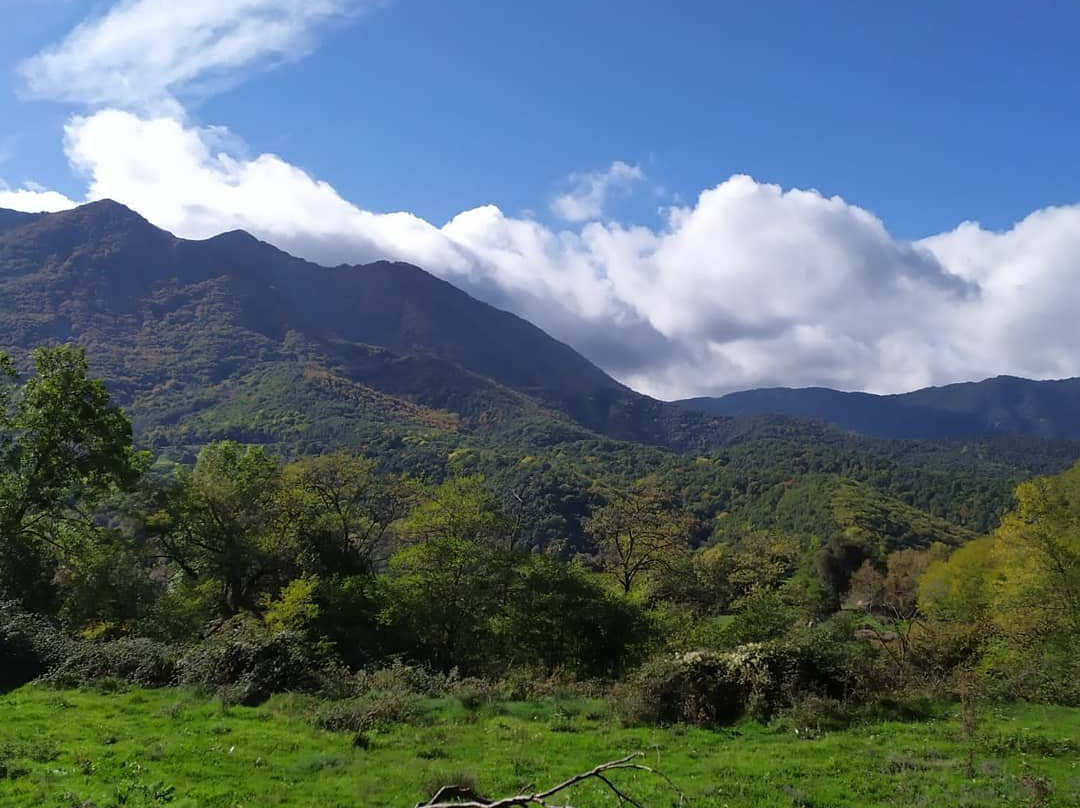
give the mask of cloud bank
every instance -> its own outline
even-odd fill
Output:
[[[493,204],[465,211],[440,226],[407,212],[375,213],[346,200],[330,185],[271,153],[250,157],[225,127],[200,127],[190,122],[173,95],[235,77],[235,71],[299,55],[311,46],[311,32],[336,16],[372,5],[356,0],[189,0],[180,7],[168,0],[125,0],[22,66],[28,89],[39,95],[77,101],[92,108],[66,125],[63,148],[73,169],[87,181],[85,200],[114,198],[182,237],[199,238],[240,227],[297,255],[331,265],[389,258],[416,263],[495,305],[517,312],[576,348],[622,381],[665,399],[773,385],[819,385],[887,393],[1005,373],[1041,378],[1080,375],[1080,296],[1074,293],[1080,261],[1080,205],[1038,210],[1005,232],[989,232],[972,222],[914,243],[896,240],[875,215],[842,198],[762,183],[738,174],[702,191],[693,202],[669,208],[655,227],[630,226],[605,218],[606,203],[641,186],[646,178],[640,168],[619,161],[598,172],[571,175],[569,189],[551,205],[563,225],[507,215]],[[0,184],[0,207],[55,211],[77,202],[34,185],[12,190]]]

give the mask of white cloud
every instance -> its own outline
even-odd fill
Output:
[[[615,160],[606,170],[584,173],[573,173],[568,179],[572,189],[552,201],[551,209],[556,215],[569,222],[582,222],[599,218],[603,216],[607,202],[613,193],[626,193],[632,185],[645,180],[645,174],[638,166]]]
[[[334,188],[274,155],[239,156],[226,129],[193,127],[177,120],[108,110],[70,121],[65,146],[73,166],[88,178],[88,199],[111,197],[140,211],[156,224],[189,238],[240,227],[303,257],[332,264],[388,257],[416,263],[481,297],[530,319],[636,388],[665,397],[715,393],[754,386],[815,384],[887,392],[1006,373],[1042,377],[1080,375],[1080,295],[1073,294],[1080,257],[1080,205],[1037,211],[1007,232],[993,233],[971,223],[914,244],[896,241],[876,216],[844,200],[805,190],[786,190],[739,175],[701,193],[693,203],[671,209],[661,227],[649,228],[594,221],[561,231],[487,206],[465,211],[439,227],[409,213],[373,213],[346,201]]]
[[[60,193],[47,190],[32,182],[25,183],[21,188],[11,189],[0,180],[0,208],[28,212],[56,212],[74,207],[77,203]]]
[[[24,61],[19,68],[28,92],[34,96],[89,105],[110,105],[133,108],[181,109],[173,99],[176,92],[205,90],[222,82],[235,82],[240,69],[299,58],[307,53],[313,45],[312,33],[318,26],[372,5],[374,0],[120,0],[103,15],[80,24],[62,42]]]

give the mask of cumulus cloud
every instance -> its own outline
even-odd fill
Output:
[[[252,156],[226,128],[195,126],[176,99],[236,81],[243,71],[304,55],[316,30],[342,15],[356,14],[381,0],[122,0],[20,67],[28,93],[99,108],[69,121],[63,143],[70,164],[87,182],[86,200],[114,198],[182,237],[201,238],[239,227],[300,256],[331,265],[389,258],[416,263],[496,305],[517,312],[572,345],[624,382],[659,397],[716,394],[754,386],[817,384],[885,393],[1003,373],[1041,377],[1080,376],[1080,296],[1073,293],[1080,256],[1080,205],[1039,210],[1005,232],[989,232],[972,222],[915,243],[897,241],[875,215],[842,198],[761,183],[739,174],[703,191],[693,202],[670,207],[657,227],[625,226],[605,215],[610,202],[647,180],[640,167],[617,161],[601,171],[573,174],[551,209],[565,224],[554,228],[528,216],[510,217],[493,205],[466,210],[440,226],[407,212],[378,213],[344,199],[332,186],[271,153]],[[30,183],[14,189],[0,184],[0,207],[46,212],[71,207],[76,201]]]
[[[569,222],[581,222],[600,218],[611,195],[617,193],[625,193],[633,185],[646,179],[645,174],[638,166],[615,160],[606,170],[571,174],[568,180],[572,188],[552,201],[551,209],[556,215]]]
[[[74,206],[75,202],[59,192],[48,190],[32,182],[25,183],[21,188],[11,189],[0,180],[0,208],[28,212],[55,212],[68,209]]]
[[[80,24],[62,42],[24,61],[19,68],[29,95],[95,106],[179,108],[173,97],[179,91],[193,92],[236,80],[240,69],[303,57],[313,45],[313,31],[327,22],[372,6],[372,0],[151,0],[121,0],[101,16]]]
[[[1080,205],[1037,211],[1006,232],[988,232],[972,222],[913,244],[895,240],[875,215],[845,200],[735,176],[701,193],[693,203],[671,208],[659,227],[630,227],[604,220],[558,229],[487,206],[462,212],[440,226],[406,212],[376,213],[351,204],[330,186],[271,153],[246,158],[226,129],[195,127],[170,117],[107,110],[71,120],[64,140],[69,161],[88,181],[87,199],[110,197],[139,210],[157,225],[196,239],[239,227],[297,254],[329,265],[388,258],[413,262],[495,304],[519,313],[574,346],[629,385],[661,397],[713,394],[760,385],[822,385],[887,392],[1005,373],[1042,377],[1080,375],[1080,296],[1071,294],[1080,257]]]

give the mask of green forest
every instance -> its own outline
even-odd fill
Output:
[[[942,793],[977,804],[980,756],[1030,754],[1034,769],[1001,776],[1001,804],[1073,805],[1080,775],[1052,761],[1077,757],[1080,661],[1080,466],[1004,487],[1010,475],[959,470],[946,447],[925,447],[918,464],[842,445],[807,444],[778,435],[695,455],[594,437],[548,447],[450,447],[440,458],[377,447],[277,456],[273,446],[224,441],[205,443],[187,463],[155,455],[135,442],[131,421],[90,372],[82,349],[63,346],[34,350],[29,373],[0,358],[0,660],[1,714],[20,719],[54,699],[82,702],[88,716],[105,708],[85,699],[144,699],[166,716],[174,701],[205,724],[253,716],[284,723],[277,731],[347,733],[349,754],[388,754],[410,732],[462,731],[463,744],[478,744],[476,732],[531,721],[589,748],[567,756],[567,775],[648,747],[649,733],[679,731],[702,748],[734,731],[767,746],[770,729],[813,743],[880,725],[884,733],[918,732],[903,722],[942,721],[956,765]],[[89,752],[34,750],[31,729],[17,741],[0,741],[0,792],[54,798],[36,763]],[[109,774],[107,797],[54,804],[167,804],[182,795],[155,791],[132,772]],[[441,768],[444,784],[515,789],[513,760],[482,783]],[[1007,721],[1031,722],[1038,704],[1067,716],[1003,742]],[[818,801],[777,781],[782,805],[877,804]],[[558,780],[554,751],[543,767],[521,768],[519,781]],[[615,735],[607,752],[583,735],[594,723]],[[100,787],[88,758],[80,782],[91,792]],[[434,781],[391,796],[415,802]],[[692,779],[691,760],[681,754],[670,767]],[[583,804],[625,799],[614,786]],[[896,763],[917,779],[925,762]],[[728,804],[703,792],[694,804]],[[678,800],[650,780],[660,800]],[[218,719],[198,704],[218,703]]]

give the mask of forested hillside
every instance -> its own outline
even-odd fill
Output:
[[[1059,476],[1036,478],[1017,487],[1017,506],[985,538],[847,477],[809,472],[779,481],[723,476],[727,464],[699,456],[692,477],[683,465],[639,477],[587,473],[592,463],[613,465],[626,456],[583,455],[534,488],[528,473],[536,458],[518,460],[525,477],[486,476],[457,468],[441,482],[381,468],[375,459],[341,451],[283,461],[261,447],[226,441],[206,444],[191,467],[162,465],[133,446],[131,425],[100,380],[90,379],[82,349],[62,346],[33,351],[34,373],[23,377],[7,357],[0,357],[0,652],[0,687],[43,675],[76,684],[114,675],[153,685],[181,682],[225,688],[231,699],[254,703],[281,689],[328,690],[342,673],[402,656],[443,674],[499,679],[524,669],[532,680],[556,674],[625,682],[627,721],[726,723],[748,712],[766,718],[808,696],[862,700],[877,688],[905,689],[915,680],[935,688],[978,669],[988,692],[1076,704],[1077,521],[1079,465]]]

